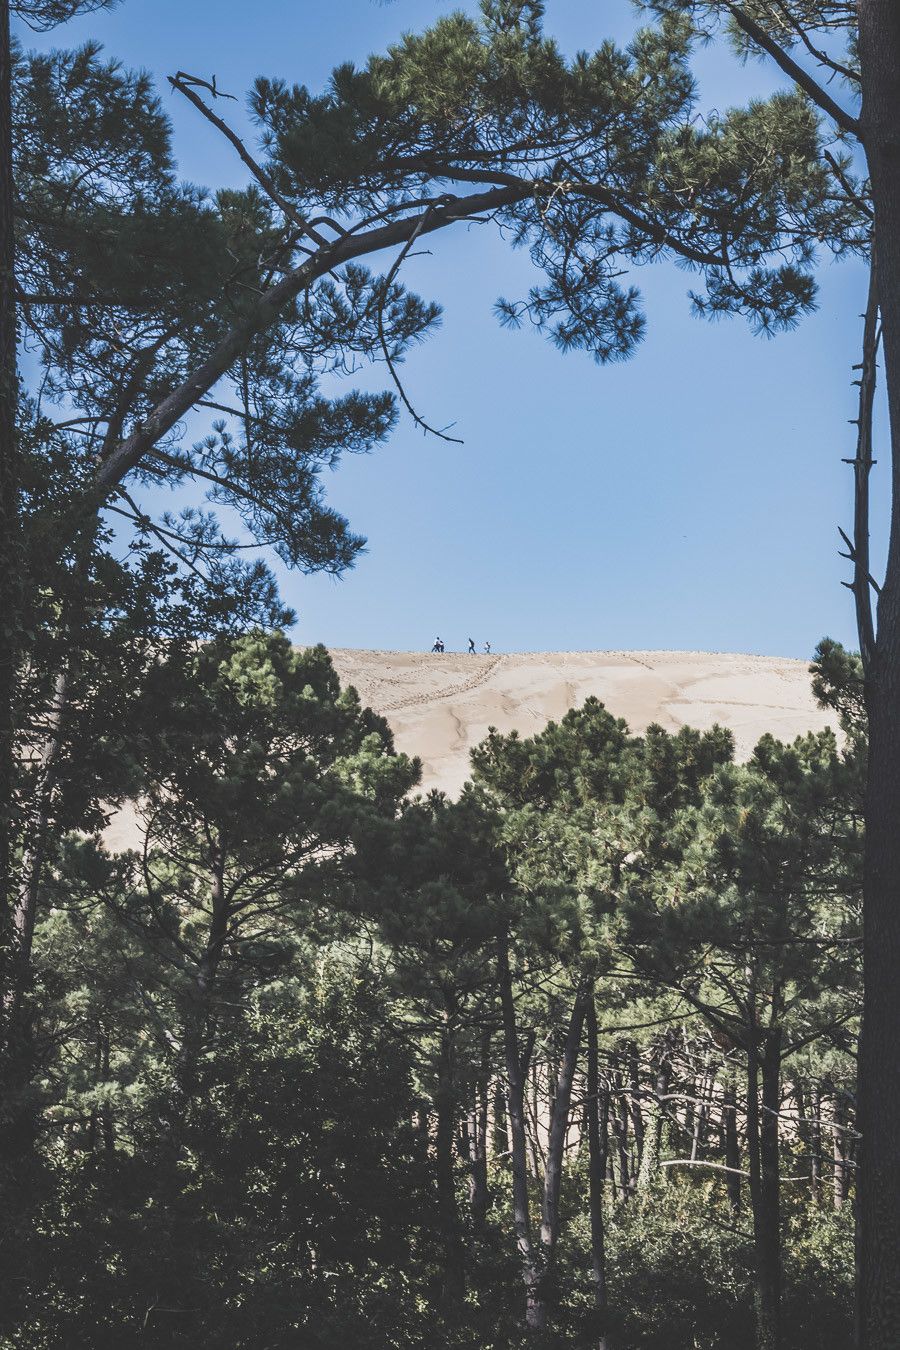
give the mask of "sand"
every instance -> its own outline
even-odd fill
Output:
[[[482,655],[413,653],[335,649],[331,654],[343,682],[354,684],[364,702],[388,718],[399,749],[420,757],[423,763],[422,787],[457,794],[468,774],[468,751],[485,736],[490,726],[531,736],[592,694],[638,733],[654,722],[672,731],[688,724],[703,729],[719,722],[735,734],[738,757],[746,758],[765,731],[786,740],[836,723],[832,715],[817,708],[812,696],[807,662],[775,657],[679,652],[576,652]]]
[[[654,722],[673,732],[685,724],[704,729],[718,722],[734,732],[738,757],[746,758],[765,731],[785,740],[835,724],[834,716],[817,708],[812,696],[807,662],[775,657],[685,652],[576,652],[476,655],[333,649],[331,655],[343,683],[354,684],[364,702],[389,719],[398,749],[422,759],[422,790],[437,788],[455,796],[468,776],[470,749],[485,737],[490,726],[531,736],[592,694],[638,733]],[[103,837],[112,850],[137,846],[137,829],[134,808],[126,807],[114,816]]]

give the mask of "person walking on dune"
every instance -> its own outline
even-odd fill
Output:
[[[431,649],[432,653],[444,653],[444,643],[438,635]]]
[[[485,641],[484,646],[484,653],[489,655],[491,652],[491,645],[489,641]]]
[[[468,654],[476,654],[476,649],[474,640],[470,637],[468,640]]]

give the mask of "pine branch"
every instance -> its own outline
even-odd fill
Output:
[[[171,86],[186,97],[210,123],[216,127],[234,147],[245,164],[270,198],[296,227],[321,247],[327,242],[296,210],[278,191],[272,179],[252,155],[243,142],[224,120],[217,116],[204,102],[191,86],[198,85],[211,89],[214,96],[233,98],[229,95],[218,95],[214,86],[190,76],[179,70],[175,76],[168,77]]]
[[[115,448],[96,471],[93,492],[102,499],[215,384],[226,373],[256,335],[273,324],[286,306],[318,279],[341,264],[406,242],[415,231],[416,238],[486,211],[496,211],[526,199],[532,192],[531,184],[523,183],[519,188],[508,187],[469,196],[444,198],[441,205],[419,216],[409,217],[358,235],[345,235],[324,247],[285,276],[261,296],[246,314],[229,330],[198,369],[155,406],[143,423]]]
[[[451,443],[463,444],[461,439],[448,436],[445,431],[433,428],[420,416],[412,404],[398,375],[387,342],[384,329],[384,309],[393,283],[402,264],[416,240],[422,232],[428,219],[429,208],[421,217],[419,228],[414,230],[404,245],[384,281],[381,298],[377,313],[379,342],[390,374],[402,401],[415,424],[425,432]]]
[[[771,56],[779,67],[797,83],[819,108],[829,116],[840,129],[862,139],[860,123],[841,107],[757,22],[739,4],[729,3],[728,10],[738,25],[754,42]]]

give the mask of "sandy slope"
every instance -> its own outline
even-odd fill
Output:
[[[685,724],[705,729],[717,721],[734,731],[739,756],[747,756],[760,735],[767,731],[786,739],[834,723],[830,716],[816,707],[811,694],[807,662],[783,658],[683,652],[586,652],[478,655],[333,650],[331,654],[343,682],[355,685],[363,701],[389,718],[399,748],[423,760],[423,785],[456,793],[467,776],[469,749],[485,736],[489,726],[531,735],[593,694],[638,732],[654,721],[672,731]]]
[[[638,732],[654,721],[672,731],[685,724],[705,729],[717,721],[734,731],[739,756],[747,756],[766,730],[784,739],[833,724],[833,719],[816,707],[811,694],[807,662],[783,658],[683,652],[570,652],[476,656],[334,649],[331,654],[342,682],[354,684],[364,702],[388,718],[399,749],[422,758],[424,789],[436,787],[455,795],[468,775],[468,752],[493,727],[530,736],[593,694]],[[137,836],[133,808],[117,812],[104,835],[112,849],[136,846]]]

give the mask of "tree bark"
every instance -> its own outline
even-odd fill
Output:
[[[200,1058],[209,1033],[212,1002],[228,931],[229,912],[225,881],[225,859],[219,846],[212,860],[210,896],[210,924],[198,963],[188,1004],[184,1012],[181,1050],[178,1061],[177,1090],[181,1106],[191,1101],[197,1094]]]
[[[14,225],[14,181],[12,135],[12,65],[9,0],[0,0],[0,925],[0,954],[8,952],[12,944],[8,924],[12,890],[11,870],[14,803],[13,788],[15,717],[15,689],[21,642],[22,612],[22,589],[19,508],[20,469],[17,436],[17,350]]]
[[[726,1176],[726,1187],[729,1205],[733,1213],[738,1214],[741,1208],[741,1161],[736,1112],[736,1094],[733,1074],[730,1067],[726,1065],[726,1079],[723,1091],[723,1107],[725,1146],[725,1164],[728,1169]]]
[[[860,1350],[892,1350],[900,1344],[900,1099],[900,980],[896,979],[900,963],[900,246],[900,7],[886,0],[858,0],[859,46],[862,87],[861,131],[870,178],[875,218],[875,250],[891,443],[891,522],[885,578],[878,603],[876,646],[865,677],[869,735],[864,878],[864,1007],[859,1062],[859,1226],[858,1337]]]
[[[631,1045],[628,1058],[629,1088],[631,1104],[631,1116],[635,1146],[635,1163],[634,1172],[639,1176],[642,1162],[645,1143],[645,1130],[643,1113],[640,1101],[640,1087],[638,1055],[636,1045]]]
[[[780,1038],[778,1032],[769,1032],[763,1037],[762,1052],[755,1037],[751,1035],[748,1050],[747,1088],[747,1134],[754,1241],[756,1338],[757,1350],[780,1350],[781,1255],[780,1250],[780,1187],[778,1145],[778,1112],[780,1104]],[[762,1111],[760,1111],[760,1075],[762,1080]]]
[[[613,1116],[613,1135],[616,1146],[616,1154],[619,1172],[619,1183],[622,1201],[626,1200],[631,1192],[631,1176],[628,1152],[628,1130],[629,1118],[620,1069],[616,1067],[614,1075],[614,1082],[616,1091],[617,1111]],[[614,1063],[618,1066],[618,1057],[614,1057]]]
[[[454,1031],[451,1013],[445,1013],[441,1028],[435,1108],[437,1123],[435,1145],[438,1216],[444,1247],[444,1265],[441,1295],[445,1309],[456,1309],[465,1295],[465,1259],[456,1193],[453,1156],[454,1124],[456,1105],[454,1062]]]
[[[545,1173],[540,1233],[542,1274],[540,1292],[545,1304],[554,1306],[557,1296],[555,1281],[555,1259],[559,1228],[559,1206],[566,1140],[569,1126],[572,1090],[585,1017],[592,997],[583,984],[576,992],[560,1060],[551,1113]]]
[[[502,1014],[507,1081],[507,1109],[511,1149],[511,1165],[513,1225],[525,1289],[526,1309],[526,1327],[530,1333],[541,1333],[546,1325],[546,1303],[540,1296],[540,1260],[532,1239],[527,1167],[527,1143],[525,1121],[525,1075],[519,1052],[517,1023],[509,961],[508,936],[504,933],[499,936],[497,947],[497,970]]]
[[[653,1187],[662,1174],[660,1163],[662,1149],[664,1124],[667,1110],[666,1101],[670,1084],[671,1070],[668,1048],[664,1046],[661,1050],[655,1073],[653,1094],[655,1103],[653,1119],[645,1133],[643,1153],[637,1185],[640,1194],[646,1193]]]
[[[488,1130],[488,1109],[491,1033],[487,1029],[481,1036],[479,1074],[476,1086],[476,1099],[473,1120],[470,1169],[470,1202],[474,1234],[480,1234],[484,1231],[486,1217],[491,1203],[491,1197],[488,1182],[487,1150]]]
[[[596,1350],[610,1350],[607,1334],[608,1302],[605,1259],[605,1235],[603,1193],[607,1162],[607,1120],[609,1109],[609,1092],[604,1090],[601,1097],[598,1064],[598,1035],[595,1000],[592,994],[588,1002],[586,1013],[587,1045],[587,1108],[586,1113],[589,1159],[589,1199],[592,1267],[595,1312]]]

